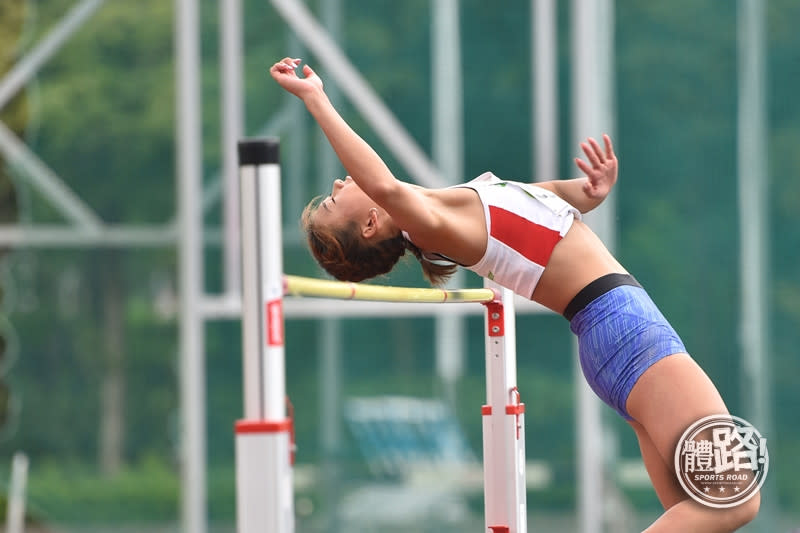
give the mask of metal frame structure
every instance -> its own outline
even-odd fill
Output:
[[[64,225],[0,225],[0,245],[29,248],[178,246],[180,256],[181,316],[180,360],[183,458],[182,465],[182,529],[202,533],[206,532],[204,364],[204,321],[239,317],[241,312],[236,161],[236,142],[243,134],[241,0],[220,0],[220,46],[222,74],[223,157],[222,186],[215,182],[205,191],[201,191],[201,141],[192,125],[200,122],[200,105],[198,0],[175,0],[176,91],[178,158],[176,219],[164,225],[107,225],[62,179],[0,121],[0,150],[7,160],[21,169],[20,175],[62,214]],[[764,12],[756,0],[740,0],[740,178],[741,218],[759,221],[741,226],[743,362],[748,388],[756,393],[751,420],[768,433],[771,424],[766,383],[769,373],[765,328],[763,238],[766,233],[763,186],[766,176],[764,61]],[[432,164],[340,50],[334,39],[326,38],[325,25],[318,24],[299,0],[271,0],[272,8],[287,21],[321,64],[327,65],[332,75],[347,74],[336,81],[412,177],[424,185],[435,186],[448,183],[440,174],[450,175],[453,156],[435,156],[437,164]],[[573,24],[573,139],[596,133],[598,127],[610,127],[613,118],[611,48],[613,0],[572,0]],[[555,3],[551,0],[531,0],[533,88],[535,175],[539,180],[558,176],[557,124],[552,111],[557,109]],[[76,0],[72,9],[0,79],[0,108],[4,107],[104,4],[103,0]],[[217,295],[204,294],[202,287],[202,212],[220,197],[224,197],[225,292]],[[603,510],[591,503],[601,501],[602,487],[598,456],[587,450],[581,451],[581,532],[600,531]],[[345,307],[320,301],[286,302],[286,316],[311,316],[311,305],[326,316],[364,316],[376,312],[373,305],[351,302]],[[599,425],[599,417],[588,396],[580,396],[579,442],[585,444]],[[470,315],[472,306],[434,306],[427,316]],[[402,316],[418,316],[417,306],[392,303],[392,312]],[[436,2],[439,13],[451,18],[459,7],[451,2]],[[278,113],[266,131],[288,125],[291,113]],[[451,85],[441,85],[442,94],[458,89],[458,78],[451,75]],[[540,312],[541,308],[518,305],[519,312]],[[603,108],[609,116],[598,121],[593,110]],[[451,49],[449,64],[457,64],[457,49]],[[329,0],[324,5],[323,14],[339,3]],[[600,87],[598,92],[587,92],[587,87]],[[460,129],[458,120],[450,127]]]
[[[73,223],[68,227],[0,226],[0,243],[40,247],[153,246],[179,246],[180,274],[181,353],[180,357],[183,463],[181,521],[185,530],[200,533],[206,532],[205,418],[205,373],[200,355],[204,352],[204,321],[240,317],[242,302],[237,290],[239,237],[234,223],[239,217],[232,173],[236,139],[242,132],[242,105],[240,81],[241,55],[240,0],[220,2],[222,64],[227,65],[222,85],[223,135],[223,187],[225,202],[225,292],[219,296],[202,294],[202,214],[204,202],[200,185],[202,144],[196,127],[200,119],[198,0],[177,0],[175,25],[178,183],[177,221],[162,227],[109,227],[17,138],[0,123],[0,151],[25,170],[27,179]],[[434,187],[447,183],[395,118],[302,3],[295,0],[272,0],[272,5],[340,84],[342,91],[361,112],[412,177],[421,184]],[[0,83],[0,106],[8,101],[102,4],[104,0],[82,0]],[[316,302],[313,309],[300,302],[287,306],[287,314],[363,316],[375,310],[357,305],[322,307]],[[429,315],[443,317],[474,313],[458,307],[423,311],[404,304],[392,304],[392,315],[406,316]],[[450,52],[441,56],[442,64],[457,65],[458,45],[450,37]],[[521,312],[543,312],[542,307],[517,299],[517,306]],[[441,17],[452,17],[458,8],[453,3],[436,8]],[[544,84],[552,82],[554,73],[539,72],[536,95]],[[440,102],[456,103],[445,96],[459,87],[441,86]],[[458,164],[459,156],[441,152],[442,164]],[[458,84],[457,70],[442,77]],[[442,130],[442,139],[458,131]],[[541,106],[550,107],[547,100],[539,100]],[[541,134],[537,147],[548,137]],[[207,191],[206,196],[215,197],[214,191]],[[539,156],[550,151],[537,149]],[[453,127],[457,130],[461,127],[457,120]]]

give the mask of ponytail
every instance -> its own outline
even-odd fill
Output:
[[[432,285],[437,286],[444,285],[449,278],[457,271],[457,265],[453,263],[447,262],[442,263],[438,262],[434,262],[424,257],[420,249],[409,240],[404,238],[406,249],[412,252],[419,262],[425,277]]]

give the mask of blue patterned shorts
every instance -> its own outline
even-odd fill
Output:
[[[570,321],[570,329],[578,336],[579,354],[582,371],[590,386],[599,397],[628,420],[633,420],[626,410],[627,399],[636,382],[650,366],[669,355],[687,352],[681,340],[643,288],[637,285],[623,284],[612,288],[596,298],[574,314]]]

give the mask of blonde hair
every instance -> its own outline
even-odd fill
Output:
[[[341,227],[336,228],[314,223],[313,215],[321,202],[322,197],[317,197],[306,206],[301,215],[301,225],[306,234],[309,249],[318,263],[328,274],[341,281],[359,282],[390,272],[407,250],[411,251],[420,263],[425,278],[433,285],[442,285],[455,273],[458,265],[434,263],[425,259],[418,247],[405,238],[400,232],[395,236],[373,244],[360,236],[356,221],[351,221]]]

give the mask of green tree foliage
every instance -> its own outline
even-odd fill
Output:
[[[1,458],[23,448],[32,459],[32,495],[56,516],[92,520],[91,501],[116,501],[110,494],[136,494],[137,504],[116,514],[129,520],[132,510],[166,519],[177,514],[177,332],[174,305],[176,258],[174,250],[103,250],[29,250],[8,266],[17,292],[31,296],[13,314],[23,350],[13,379],[27,419],[12,440],[0,444]],[[736,174],[736,14],[733,4],[619,0],[615,3],[616,145],[622,162],[618,194],[618,255],[657,301],[736,412],[748,398],[739,388],[738,241]],[[106,3],[39,74],[27,92],[0,110],[0,116],[107,222],[115,224],[162,224],[174,217],[175,196],[173,3],[157,0]],[[768,3],[770,219],[770,330],[776,435],[769,443],[784,468],[775,469],[784,508],[800,507],[800,487],[786,473],[799,469],[800,439],[791,407],[797,403],[800,282],[796,276],[800,252],[799,117],[796,21],[799,7],[789,0]],[[510,179],[527,179],[531,172],[529,1],[461,1],[466,179],[488,169]],[[431,145],[431,1],[343,1],[343,49],[425,151]],[[518,326],[519,378],[527,411],[528,456],[550,462],[557,473],[547,503],[569,509],[574,500],[573,362],[568,327],[560,317],[525,317]],[[431,320],[342,321],[344,394],[435,394]],[[318,62],[296,42],[268,2],[244,1],[246,134],[253,135],[291,101],[268,79],[267,66],[283,55],[299,55],[316,66]],[[209,460],[223,480],[233,461],[232,423],[241,415],[241,341],[237,322],[213,323],[207,329]],[[318,322],[303,320],[287,325],[289,391],[296,408],[300,462],[320,462],[319,428]],[[218,5],[201,1],[204,174],[209,181],[220,167]],[[459,417],[474,448],[480,450],[479,404],[483,401],[483,324],[469,320],[467,375],[459,388]],[[563,177],[573,176],[571,140],[569,2],[559,2],[559,75]],[[315,165],[317,134],[311,127],[305,136],[283,135],[284,172],[307,186],[308,198],[318,193]],[[102,425],[115,416],[123,422],[116,479],[104,481],[92,470],[103,454]],[[23,51],[3,40],[22,25],[24,2],[3,0],[0,6],[0,73]],[[42,37],[74,3],[70,0],[39,2],[30,42]],[[382,153],[399,176],[404,172],[349,102],[340,109],[357,130]],[[0,167],[0,224],[18,219],[16,191]],[[30,219],[36,223],[63,223],[57,212],[26,186]],[[286,249],[287,272],[318,273],[304,250]],[[206,285],[218,291],[221,277],[218,246],[208,246]],[[214,514],[232,516],[230,486],[222,482]],[[79,478],[81,509],[70,509],[65,477]],[[418,273],[409,267],[382,281],[419,284]],[[121,402],[111,410],[102,391],[115,381]],[[354,444],[339,459],[351,466],[359,461]],[[636,456],[635,442],[622,438],[622,454]],[[206,223],[215,227],[221,219],[218,206],[207,214]],[[136,490],[159,493],[160,506]],[[103,498],[92,500],[95,484],[106,490]],[[140,481],[149,476],[162,481],[157,488]],[[297,213],[284,214],[294,230]],[[291,126],[309,126],[306,116]],[[99,510],[94,518],[113,519]],[[302,160],[285,156],[300,151]]]
[[[108,223],[159,222],[171,216],[174,204],[173,77],[172,5],[168,2],[146,1],[133,5],[117,2],[105,4],[40,73],[39,82],[41,88],[40,127],[33,146],[72,188]],[[59,2],[61,9],[53,14],[62,15],[71,2]]]
[[[5,297],[7,288],[2,285],[9,281],[0,274],[0,435],[9,433],[15,417],[15,393],[8,381],[8,373],[16,355],[17,348],[14,344],[14,329],[6,313]],[[6,2],[0,7],[0,79],[10,70],[19,52],[23,25],[22,21],[25,15],[25,2],[18,0]],[[0,224],[8,224],[16,222],[19,216],[19,206],[15,184],[3,157],[0,154]],[[24,90],[16,95],[4,106],[0,109],[0,120],[13,134],[20,135],[24,132],[27,122],[27,101]],[[0,270],[4,268],[10,250],[0,246]]]

